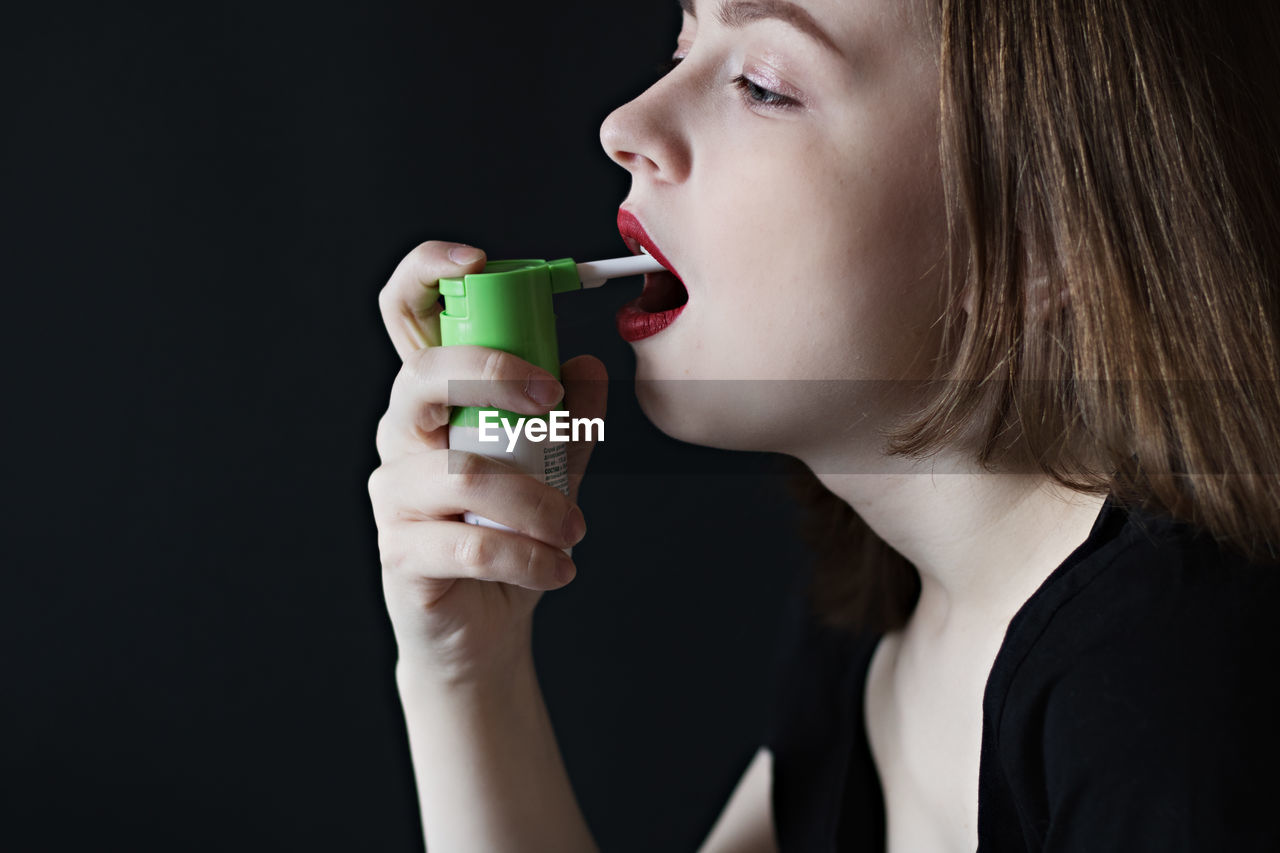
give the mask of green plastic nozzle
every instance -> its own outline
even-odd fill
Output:
[[[552,295],[581,288],[575,261],[570,257],[549,262],[535,259],[494,261],[487,263],[483,272],[470,274],[460,278],[441,278],[438,284],[446,305],[440,319],[441,344],[446,345],[480,345],[508,352],[542,368],[555,377],[560,378],[558,346]],[[451,425],[479,427],[479,409],[475,407],[455,407],[450,420]],[[515,425],[522,419],[539,417],[499,410],[501,418]]]

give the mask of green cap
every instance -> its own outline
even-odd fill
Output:
[[[552,294],[579,289],[581,285],[574,260],[566,258],[549,262],[535,259],[488,261],[483,272],[439,280],[439,291],[446,303],[439,317],[442,345],[479,345],[506,351],[540,367],[559,379],[559,358]],[[450,424],[479,427],[479,409],[475,407],[455,407]],[[498,409],[501,418],[515,424],[532,416]]]

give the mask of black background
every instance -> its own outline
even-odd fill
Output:
[[[610,257],[624,252],[613,221],[630,177],[603,154],[597,135],[603,117],[651,83],[680,26],[675,0],[611,0],[607,3],[241,2],[228,3],[30,4],[0,24],[6,392],[3,757],[1,845],[9,849],[200,849],[421,850],[411,765],[393,679],[394,645],[384,606],[367,478],[377,463],[373,436],[399,362],[378,318],[376,294],[400,257],[425,238],[470,241],[497,257]],[[768,708],[780,599],[804,562],[776,459],[692,448],[666,438],[644,420],[624,380],[611,389],[608,435],[580,495],[591,532],[575,550],[578,579],[540,602],[534,636],[541,680],[575,792],[605,851],[696,849],[759,742]],[[593,352],[619,381],[634,375],[632,351],[613,331],[612,313],[639,290],[633,282],[558,298],[562,359]],[[618,460],[654,460],[646,476]]]

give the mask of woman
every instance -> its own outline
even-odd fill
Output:
[[[1274,849],[1280,835],[1263,819],[1280,750],[1256,695],[1278,643],[1266,629],[1280,535],[1280,311],[1280,132],[1270,50],[1280,33],[1277,11],[1259,0],[1223,11],[1196,0],[864,0],[687,1],[672,72],[604,122],[602,144],[633,179],[619,219],[623,235],[664,258],[683,286],[659,279],[618,320],[637,355],[637,390],[646,415],[673,437],[719,447],[782,452],[802,462],[821,528],[814,614],[796,614],[792,671],[770,734],[705,844],[706,850],[841,849],[935,850]],[[491,379],[491,394],[452,402],[545,413],[561,389],[539,369],[494,351],[417,349],[436,310],[424,288],[440,277],[481,270],[483,254],[469,247],[426,242],[401,262],[380,298],[389,331],[405,362],[377,437],[383,464],[371,479],[388,602],[400,648],[398,671],[430,850],[593,850],[561,763],[530,662],[530,615],[541,591],[568,583],[575,569],[561,554],[586,528],[574,501],[590,447],[575,447],[569,499],[529,478],[485,478],[497,463],[468,457],[461,477],[445,474],[446,378]],[[567,404],[576,416],[602,416],[604,365],[586,355],[563,365]],[[509,524],[511,533],[459,524],[463,509]],[[717,396],[687,379],[744,379]]]

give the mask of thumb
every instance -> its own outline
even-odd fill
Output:
[[[563,407],[569,411],[572,418],[604,418],[607,410],[608,374],[602,361],[592,355],[580,355],[564,363],[561,367],[561,383],[565,390]],[[569,496],[576,503],[581,480],[596,442],[592,431],[592,439],[570,443],[568,450]]]

